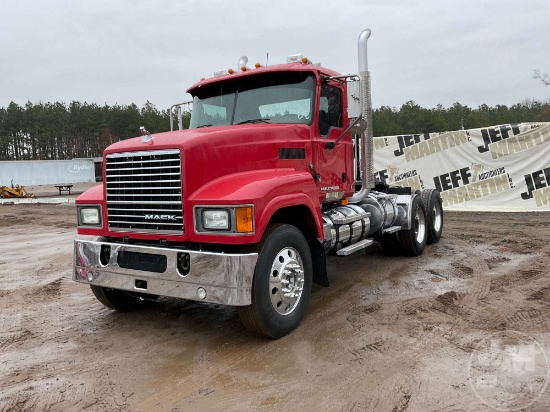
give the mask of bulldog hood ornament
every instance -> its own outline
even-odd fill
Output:
[[[148,143],[154,138],[150,133],[150,132],[145,129],[144,126],[140,126],[140,131],[142,135],[142,143]]]

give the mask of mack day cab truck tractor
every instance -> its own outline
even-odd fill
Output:
[[[248,69],[243,57],[238,72],[229,71],[199,82],[188,89],[194,100],[189,129],[151,135],[142,127],[143,136],[114,143],[103,154],[103,185],[88,190],[77,198],[78,235],[74,245],[74,280],[89,284],[96,298],[107,307],[122,311],[141,309],[160,295],[235,306],[246,328],[265,337],[280,338],[295,329],[303,319],[311,294],[312,282],[328,287],[326,255],[345,256],[379,242],[387,254],[421,255],[427,242],[438,242],[443,228],[442,202],[438,191],[393,187],[374,182],[370,75],[367,68],[368,28],[358,36],[359,75],[341,75],[294,54],[286,64]]]

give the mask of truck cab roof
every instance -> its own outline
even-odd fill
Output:
[[[293,62],[295,63],[290,63],[268,66],[261,66],[257,68],[248,69],[245,71],[235,71],[230,74],[229,72],[206,79],[201,80],[190,87],[186,92],[194,96],[196,90],[204,86],[219,82],[261,74],[284,72],[311,72],[316,74],[316,76],[322,75],[331,76],[337,76],[341,73],[313,64],[309,63]]]

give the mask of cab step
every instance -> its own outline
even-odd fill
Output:
[[[339,256],[346,256],[350,254],[359,250],[361,250],[373,244],[373,240],[371,239],[365,239],[363,240],[346,247],[339,250],[335,253]]]
[[[397,232],[401,230],[403,228],[400,226],[392,226],[382,230],[381,233],[382,234],[389,234]]]

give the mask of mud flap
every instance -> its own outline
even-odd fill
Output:
[[[309,245],[312,257],[313,272],[312,281],[317,284],[321,286],[328,287],[329,283],[326,266],[326,257],[325,250],[321,243],[315,239],[313,240],[308,240]]]

